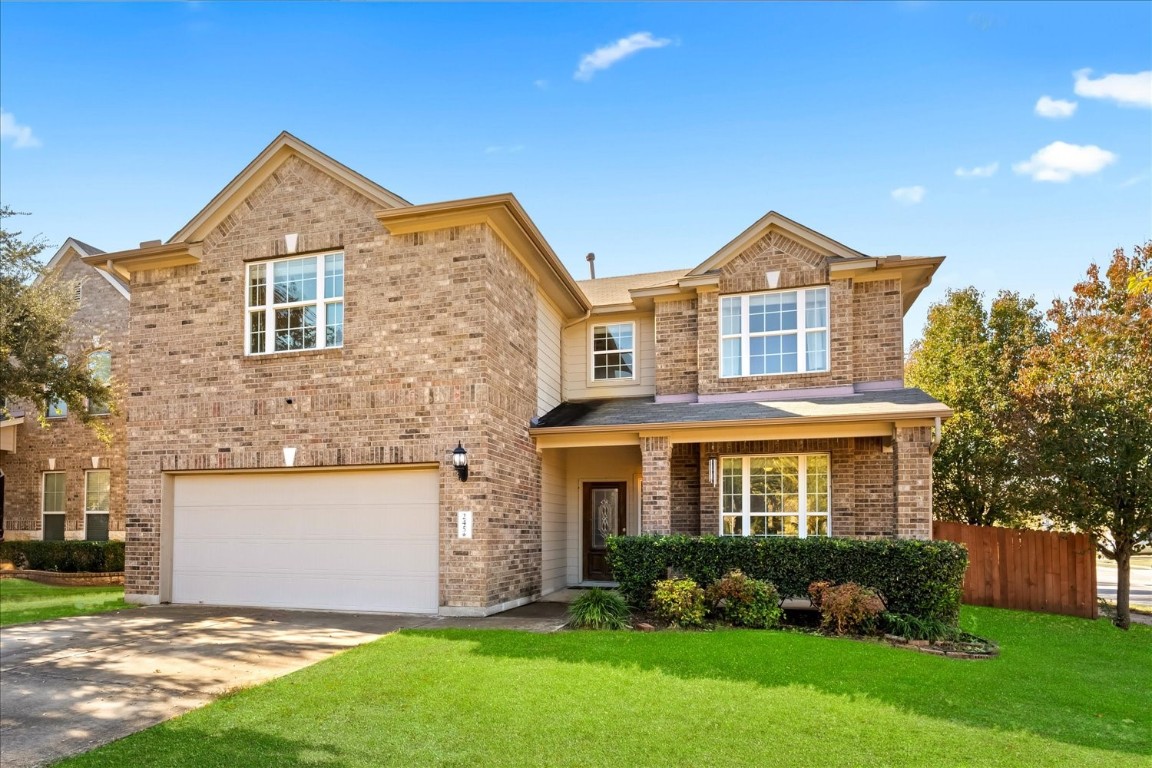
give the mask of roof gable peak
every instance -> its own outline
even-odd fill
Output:
[[[313,147],[287,131],[282,131],[186,225],[169,239],[169,243],[200,241],[234,210],[248,196],[290,158],[297,157],[353,189],[384,208],[408,206],[409,202]]]
[[[698,276],[717,269],[742,253],[755,242],[773,231],[777,231],[784,235],[821,254],[834,259],[859,259],[868,257],[863,254],[797,222],[775,211],[770,211],[711,256],[688,273],[689,276]]]

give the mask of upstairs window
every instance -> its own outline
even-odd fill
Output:
[[[111,381],[111,352],[103,349],[90,354],[88,358],[88,365],[93,378],[106,385]],[[110,409],[107,403],[91,400],[88,404],[89,413],[96,415],[106,415],[110,413]]]
[[[605,381],[635,378],[634,358],[635,354],[635,324],[630,322],[592,325],[592,359],[593,381]]]
[[[722,297],[720,302],[721,360],[721,377],[772,375],[829,371],[828,340],[828,289],[823,287]]]
[[[342,347],[343,341],[344,254],[337,253],[281,259],[251,264],[247,267],[245,332],[247,353],[251,355],[288,351]]]

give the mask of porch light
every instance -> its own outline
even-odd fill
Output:
[[[451,452],[452,458],[452,463],[461,481],[466,481],[468,478],[468,460],[467,451],[462,447],[462,443],[458,440],[458,447]]]
[[[713,455],[708,457],[708,476],[710,484],[714,486],[717,485],[718,475],[718,458]]]

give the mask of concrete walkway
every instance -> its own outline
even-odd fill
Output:
[[[0,767],[19,768],[43,765],[123,737],[203,705],[227,691],[252,686],[308,666],[335,653],[403,628],[496,628],[546,632],[561,628],[566,620],[561,609],[528,606],[484,619],[389,615],[371,615],[192,606],[159,606],[10,627],[0,631]]]

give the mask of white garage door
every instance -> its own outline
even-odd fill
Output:
[[[353,471],[183,475],[174,477],[171,602],[355,611],[436,613],[438,603],[438,476],[436,470],[373,470]]]

